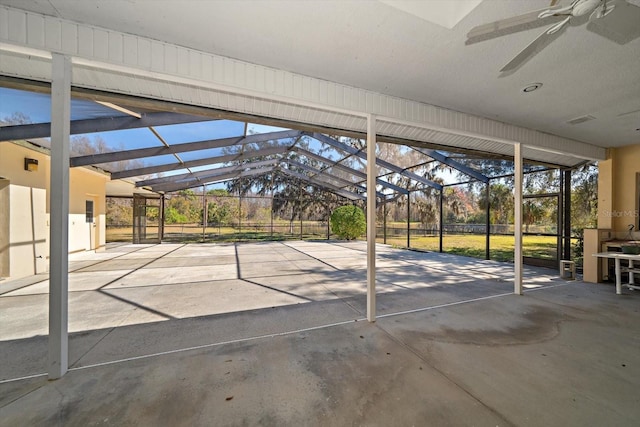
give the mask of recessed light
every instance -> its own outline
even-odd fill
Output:
[[[523,88],[522,91],[525,93],[529,93],[534,91],[538,89],[544,85],[541,83],[532,83]]]

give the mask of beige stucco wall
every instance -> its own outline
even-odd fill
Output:
[[[8,264],[8,268],[2,268],[1,274],[15,278],[48,271],[49,247],[49,190],[50,162],[47,154],[16,144],[5,142],[0,144],[0,177],[5,179],[7,194],[3,194],[3,200],[8,199],[9,205],[2,209],[8,211],[8,233],[3,233],[0,220],[0,267],[3,261]],[[69,252],[96,249],[105,244],[105,185],[108,179],[107,175],[87,168],[75,168],[70,170]],[[94,200],[95,225],[86,222],[85,213],[85,200]],[[39,164],[36,172],[24,171],[24,157],[37,159]]]
[[[599,162],[598,191],[598,230],[585,230],[584,239],[584,274],[583,279],[588,282],[597,282],[602,280],[603,274],[607,269],[606,262],[600,261],[591,255],[608,250],[602,243],[611,240],[619,240],[640,239],[640,231],[636,231],[630,235],[628,229],[629,224],[634,224],[637,230],[639,226],[640,171],[640,144],[627,146],[608,150],[606,161]]]
[[[640,144],[638,144],[609,150],[608,160],[599,163],[598,200],[598,228],[611,229],[615,232],[625,232],[629,224],[638,225],[638,196],[640,192],[638,185],[637,175],[640,171]]]
[[[9,180],[0,178],[0,277],[5,277],[9,276],[10,267],[9,262],[9,243],[10,223],[9,219],[10,213],[10,207]]]

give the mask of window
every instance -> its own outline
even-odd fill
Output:
[[[93,223],[94,219],[94,202],[91,200],[86,200],[86,223]]]

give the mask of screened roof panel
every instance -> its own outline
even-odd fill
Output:
[[[97,133],[73,135],[71,138],[73,152],[72,157],[92,153],[103,153],[128,150],[140,148],[159,147],[163,145],[148,128],[139,128],[137,129],[129,129],[110,131]],[[74,146],[81,149],[74,149]],[[95,151],[87,151],[92,149]]]
[[[25,119],[24,123],[47,123],[51,121],[51,98],[49,94],[39,93],[15,89],[0,87],[0,117],[0,121],[5,122],[11,122],[13,118]],[[97,103],[93,101],[72,98],[71,103],[71,120],[80,120],[104,117],[119,117],[127,115],[123,113]]]
[[[238,151],[232,151],[224,147],[219,148],[215,148],[209,149],[178,153],[179,157],[184,161],[196,160],[201,159],[220,156],[227,154],[231,152],[240,152]]]
[[[236,137],[244,135],[244,123],[228,120],[213,120],[215,121],[158,126],[153,128],[171,145],[185,143],[208,139],[219,139],[231,137]]]
[[[338,167],[329,167],[324,170],[324,173],[343,179],[347,180],[353,183],[360,183],[366,180],[361,177],[357,176],[350,172]]]
[[[313,180],[318,179],[340,188],[356,185],[364,186],[367,160],[364,139],[290,130],[277,127],[227,120],[211,120],[197,111],[179,115],[167,111],[163,120],[159,114],[147,113],[142,117],[116,110],[120,107],[112,103],[110,107],[88,100],[72,99],[72,121],[109,117],[109,120],[97,120],[88,127],[78,126],[74,132],[93,130],[96,122],[109,124],[98,129],[119,129],[114,130],[72,135],[73,166],[97,165],[110,172],[123,172],[132,169],[144,176],[170,176],[232,165],[240,161],[250,166],[255,162],[267,158],[276,159],[287,158],[306,164],[307,168],[291,165],[284,166]],[[474,169],[491,178],[513,173],[513,162],[472,155],[465,156],[441,150],[422,149],[394,143],[378,143],[377,177],[390,185],[377,185],[386,192],[401,191],[405,188],[440,188],[437,184],[425,180],[449,183],[471,180],[468,168],[466,174],[455,169],[455,163]],[[50,95],[0,87],[0,120],[14,116],[14,120],[48,122],[50,118]],[[464,142],[468,137],[450,134],[446,139],[453,145]],[[416,128],[418,140],[435,132]],[[261,154],[252,157],[249,153],[262,149]],[[259,142],[242,142],[246,130],[246,138]],[[295,145],[298,151],[287,152],[286,149]],[[262,141],[254,135],[266,135],[266,141]],[[170,168],[182,166],[179,159],[188,164],[174,170]],[[396,126],[382,123],[382,129]],[[534,169],[531,165],[525,164],[525,170]],[[240,143],[230,146],[225,145],[235,141]],[[158,166],[172,166],[165,170]],[[154,170],[147,174],[144,168]],[[111,124],[115,121],[126,125]],[[31,126],[40,129],[46,126]],[[219,156],[228,156],[220,161]]]

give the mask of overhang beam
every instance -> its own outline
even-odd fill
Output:
[[[143,113],[140,118],[129,116],[122,116],[103,118],[79,120],[72,121],[70,127],[70,134],[72,135],[139,128],[177,124],[181,124],[217,120],[208,117],[196,116],[184,114],[167,112]],[[51,123],[38,123],[34,124],[13,125],[0,127],[0,142],[17,140],[43,138],[51,137]]]

